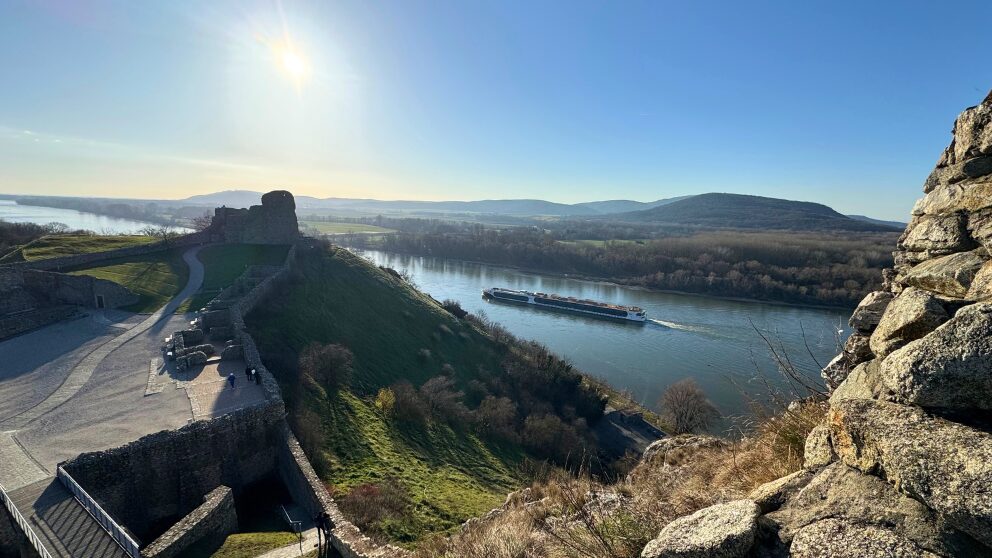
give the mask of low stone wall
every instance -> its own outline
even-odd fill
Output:
[[[236,494],[245,486],[275,473],[280,449],[284,445],[285,433],[284,408],[281,401],[243,409],[208,421],[197,421],[177,430],[168,430],[149,435],[129,444],[104,451],[83,454],[61,465],[100,503],[108,513],[140,538],[161,522],[186,515],[202,504],[204,495],[222,485],[229,486]]]
[[[233,492],[229,487],[220,486],[209,493],[204,499],[204,503],[191,512],[152,543],[140,552],[144,558],[173,558],[195,543],[206,540],[221,542],[228,534],[238,531],[238,520],[235,508]]]
[[[24,312],[0,318],[0,340],[42,327],[49,324],[69,318],[77,314],[78,308],[71,306],[59,306]]]
[[[0,267],[15,269],[58,270],[71,268],[111,259],[153,253],[176,247],[190,246],[209,242],[209,235],[203,232],[198,232],[181,236],[167,242],[163,241],[102,252],[69,256],[32,261],[18,262],[6,264],[0,264]]]
[[[131,304],[138,302],[139,297],[126,288],[114,282],[84,275],[73,275],[35,270],[24,270],[23,275],[23,285],[25,289],[35,293],[42,293],[52,302],[90,307],[98,307],[98,296],[103,299],[104,308],[114,308]]]

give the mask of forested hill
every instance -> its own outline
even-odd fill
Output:
[[[747,195],[722,193],[710,193],[695,196],[669,204],[645,210],[608,216],[613,219],[638,222],[686,225],[711,228],[812,231],[816,230],[857,231],[894,231],[894,228],[881,224],[852,219],[835,211],[829,207],[821,204]]]

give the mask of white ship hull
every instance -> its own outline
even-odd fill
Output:
[[[623,307],[590,301],[585,301],[541,293],[495,288],[483,289],[483,296],[493,300],[531,305],[548,309],[581,314],[610,319],[641,323],[646,321],[644,311],[635,307]]]

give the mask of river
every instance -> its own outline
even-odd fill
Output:
[[[53,222],[65,223],[71,230],[82,229],[92,231],[99,234],[137,234],[143,229],[150,226],[159,226],[153,223],[121,218],[112,217],[68,209],[26,205],[19,205],[12,200],[0,200],[0,220],[11,222],[29,222],[43,225]],[[188,229],[176,228],[182,232],[188,232]]]
[[[758,303],[652,291],[607,283],[525,272],[498,266],[364,250],[355,250],[374,263],[408,273],[419,288],[439,300],[454,298],[470,313],[484,312],[489,318],[504,325],[518,337],[539,341],[583,370],[633,394],[643,405],[657,409],[657,402],[665,387],[686,377],[694,378],[721,412],[729,416],[748,414],[747,394],[764,400],[769,392],[762,377],[768,379],[775,389],[787,389],[788,383],[778,371],[768,347],[751,324],[760,329],[803,372],[819,379],[819,367],[814,361],[824,365],[836,354],[850,331],[846,323],[849,311]],[[642,307],[652,321],[643,325],[606,320],[481,299],[481,289],[492,286],[546,292]]]

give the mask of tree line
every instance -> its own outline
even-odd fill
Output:
[[[586,232],[580,225],[561,223],[548,228],[532,227],[493,228],[471,223],[390,219],[382,225],[402,229],[396,234],[378,236],[344,235],[338,241],[353,247],[489,263],[546,272],[576,274],[650,288],[712,295],[794,303],[852,307],[867,293],[880,287],[881,269],[893,265],[891,255],[898,233],[830,232],[654,230],[653,238],[588,239],[607,232],[600,223]],[[616,236],[636,236],[646,231],[632,226],[615,229]],[[411,221],[422,221],[413,227]]]

